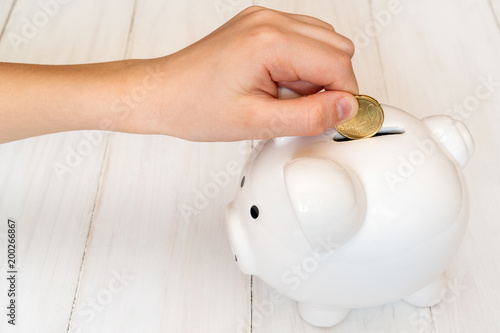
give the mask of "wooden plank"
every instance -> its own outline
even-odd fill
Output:
[[[488,5],[490,6],[492,15],[494,15],[494,19],[496,23],[497,29],[499,29],[500,31],[500,3],[497,1],[492,0],[488,0]]]
[[[83,133],[60,134],[0,145],[0,244],[5,242],[5,221],[10,215],[19,221],[20,263],[19,284],[22,331],[66,331],[90,222],[94,218],[72,318],[72,331],[250,331],[250,285],[253,284],[253,332],[352,332],[416,332],[497,331],[500,327],[496,314],[500,308],[497,296],[499,272],[498,218],[499,178],[498,174],[500,133],[494,129],[500,119],[496,110],[500,104],[498,85],[490,84],[491,94],[479,101],[475,89],[489,80],[500,82],[498,25],[486,0],[470,3],[441,3],[400,1],[404,9],[368,41],[361,37],[367,23],[377,21],[377,13],[388,8],[388,2],[284,2],[276,0],[257,3],[278,9],[317,16],[333,24],[338,31],[353,39],[359,49],[353,61],[362,92],[402,107],[420,117],[447,112],[465,122],[476,140],[476,154],[465,171],[471,195],[471,223],[464,242],[446,277],[453,287],[446,291],[450,298],[442,306],[420,310],[399,302],[380,307],[352,311],[346,321],[330,330],[312,328],[299,318],[294,303],[286,299],[266,310],[265,304],[271,297],[271,289],[255,277],[252,281],[240,273],[232,261],[222,221],[223,208],[235,192],[236,176],[187,224],[181,213],[187,207],[197,208],[195,198],[210,183],[216,184],[211,175],[226,171],[231,160],[241,166],[247,153],[246,144],[197,144],[170,138],[114,134],[109,142],[108,157],[102,169],[108,139],[104,137],[94,142]],[[68,3],[16,52],[5,34],[0,43],[0,60],[54,63],[87,62],[132,57],[158,56],[175,51],[202,37],[245,6],[246,2],[209,2],[203,5],[188,2],[172,4],[138,2],[132,28],[133,2],[88,2],[84,4]],[[55,162],[64,163],[71,149],[81,149],[89,141],[93,151],[59,180],[53,168]],[[5,31],[20,32],[23,17],[31,18],[41,9],[25,1],[19,1]],[[454,111],[454,104],[463,105],[465,112]],[[0,290],[6,290],[5,279],[0,279]],[[6,272],[5,262],[0,260],[0,271]],[[10,328],[2,321],[0,331],[6,331]],[[476,107],[470,107],[475,98],[480,102]]]
[[[234,332],[238,327],[249,323],[250,309],[250,278],[239,272],[233,260],[224,225],[224,208],[234,196],[239,175],[235,175],[233,168],[242,166],[249,151],[249,143],[194,143],[168,137],[113,134],[111,140],[95,217],[90,235],[70,332],[146,331],[151,332]],[[152,57],[171,53],[203,37],[229,18],[220,18],[212,2],[160,2],[142,1],[137,4],[127,57],[135,58]],[[131,278],[115,293],[109,287],[122,272]]]
[[[0,221],[0,234],[5,235],[7,217],[15,218],[18,223],[18,267],[17,326],[13,327],[4,320],[0,321],[0,331],[47,332],[64,332],[68,326],[88,232],[95,204],[107,142],[107,135],[99,132],[71,132],[51,135],[0,145]],[[126,36],[129,27],[133,1],[108,2],[104,5],[99,1],[71,2],[60,6],[52,17],[46,13],[47,21],[26,42],[19,45],[17,52],[8,36],[15,33],[22,35],[23,22],[31,20],[37,15],[43,18],[43,10],[37,2],[18,0],[11,16],[0,44],[0,61],[43,63],[70,63],[122,58],[125,52]],[[2,304],[6,304],[6,279],[2,277],[0,284]],[[6,273],[6,262],[2,253],[0,272]],[[6,249],[5,237],[1,237],[1,248]],[[107,22],[106,27],[99,27],[101,22]],[[115,15],[120,11],[124,16]]]
[[[132,33],[130,37],[129,54],[136,58],[158,57],[170,54],[191,44],[202,38],[217,28],[239,12],[252,4],[250,0],[215,0],[202,4],[191,1],[180,1],[175,3],[158,1],[148,3],[147,7],[140,0],[137,6]]]
[[[2,1],[0,4],[0,40],[5,30],[6,25],[15,3],[15,0],[5,0],[7,1]]]
[[[15,5],[0,44],[1,61],[46,63],[53,64],[94,62],[122,59],[125,53],[132,17],[134,1],[130,0],[125,2],[113,1],[87,1],[83,3],[75,1],[55,1],[44,1],[33,3],[32,1],[18,0]],[[44,6],[40,3],[50,3],[51,5]],[[52,41],[53,37],[57,38],[57,42]]]
[[[430,2],[408,3],[408,9],[395,18],[393,24],[399,29],[388,29],[379,39],[383,63],[390,63],[392,67],[386,67],[386,74],[392,79],[387,81],[391,102],[398,104],[420,117],[429,115],[446,113],[466,124],[475,140],[476,152],[465,170],[470,196],[470,219],[469,228],[462,246],[447,272],[449,284],[444,292],[444,302],[430,310],[433,317],[429,319],[419,314],[417,327],[433,326],[436,332],[499,331],[500,323],[496,315],[500,309],[500,302],[496,296],[500,291],[497,281],[500,277],[498,258],[500,254],[500,246],[495,236],[499,231],[498,221],[500,213],[496,207],[500,194],[500,178],[497,171],[500,160],[498,148],[500,136],[495,126],[499,121],[498,107],[500,103],[500,65],[497,58],[500,53],[500,35],[497,23],[487,1],[459,4],[450,1],[432,5],[433,10],[429,10]],[[497,83],[484,84],[490,80]]]
[[[137,330],[155,331],[234,331],[241,320],[247,320],[250,301],[249,279],[239,272],[233,260],[226,236],[223,218],[224,208],[233,196],[237,185],[236,177],[229,173],[233,164],[241,165],[245,157],[246,143],[210,144],[192,143],[166,137],[142,137],[126,135],[114,135],[109,161],[104,176],[105,180],[91,233],[72,323],[86,332]],[[111,301],[106,298],[108,285],[116,272],[121,274],[122,270],[132,279],[120,292],[112,294]],[[97,310],[92,311],[91,303],[94,298],[98,303]],[[182,213],[191,210],[200,212],[191,215]],[[226,178],[231,181],[226,186]]]

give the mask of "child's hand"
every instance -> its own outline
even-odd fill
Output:
[[[358,105],[352,94],[358,94],[358,87],[351,63],[354,47],[351,41],[335,32],[331,25],[312,17],[283,13],[259,7],[250,7],[239,14],[211,34],[192,45],[170,56],[150,60],[147,65],[160,69],[164,74],[165,83],[154,95],[155,100],[130,120],[128,131],[146,133],[160,133],[197,141],[223,141],[295,135],[315,135],[355,115]],[[277,100],[278,86],[284,86],[308,97],[289,100]],[[314,94],[324,88],[325,92]]]
[[[259,7],[250,7],[205,38],[174,54],[157,59],[116,61],[107,63],[63,66],[0,64],[0,143],[38,135],[71,130],[96,129],[146,134],[163,134],[196,141],[225,141],[295,135],[315,135],[355,115],[358,107],[354,94],[359,92],[351,64],[354,49],[351,41],[336,33],[330,25],[312,17],[283,13]],[[277,100],[279,86],[287,87],[307,97],[290,100]],[[324,88],[325,92],[314,94]]]

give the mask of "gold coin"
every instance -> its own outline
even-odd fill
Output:
[[[358,102],[359,106],[357,115],[350,120],[335,127],[336,130],[342,135],[347,138],[356,140],[357,139],[368,138],[376,134],[382,126],[384,119],[383,109],[377,100],[369,96],[363,95],[355,96]]]

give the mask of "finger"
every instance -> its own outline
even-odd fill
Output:
[[[290,13],[271,9],[264,7],[254,5],[247,8],[240,12],[237,16],[241,18],[256,13],[260,11],[267,16],[263,18],[269,18],[269,15],[275,16],[273,21],[277,20],[281,17],[285,17],[289,19],[300,21],[330,30],[335,31],[332,25],[328,23],[314,17],[306,15]],[[268,20],[266,23],[270,23]]]
[[[290,18],[301,22],[307,24],[316,26],[330,31],[335,32],[335,31],[334,27],[330,24],[317,18],[310,16],[298,14],[284,13],[282,14],[284,14]]]
[[[248,16],[259,11],[273,11],[265,7],[254,5],[249,7],[248,7],[241,11],[232,18],[232,20],[237,17],[242,18],[246,16]]]
[[[335,48],[320,42],[301,36],[293,36],[291,41],[275,41],[275,52],[276,56],[266,59],[265,66],[270,75],[272,80],[276,82],[287,81],[301,81],[308,82],[315,85],[322,86],[327,90],[336,90],[347,91],[355,95],[359,93],[358,85],[354,73],[350,57],[343,52]]]
[[[305,36],[328,44],[346,53],[352,58],[355,52],[355,48],[353,42],[349,39],[333,31],[324,28],[319,26],[309,24],[302,22],[296,22],[292,26],[295,32]]]
[[[319,40],[341,49],[352,56],[354,53],[354,45],[349,39],[339,34],[335,33],[333,26],[323,21],[313,17],[304,15],[286,13],[257,6],[252,6],[244,10],[235,16],[231,21],[237,21],[244,18],[252,26],[261,25],[265,24],[270,25],[277,24],[281,26],[289,26],[297,33],[307,36],[307,37]]]
[[[307,136],[320,134],[330,128],[355,116],[357,112],[358,106],[357,102],[354,96],[347,92],[339,91],[329,91],[294,99],[280,100],[272,98],[262,98],[259,103],[254,104],[260,111],[254,114],[250,121],[249,128],[252,132],[251,136],[257,138],[265,138],[285,136]]]

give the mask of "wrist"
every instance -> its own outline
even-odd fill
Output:
[[[151,134],[164,133],[166,130],[159,130],[158,125],[159,117],[165,117],[165,110],[170,104],[164,92],[168,80],[166,62],[165,58],[159,58],[157,59],[129,60],[123,62],[120,69],[113,74],[112,90],[109,99],[106,104],[106,108],[102,110],[102,114],[98,122],[98,129],[141,134]]]

